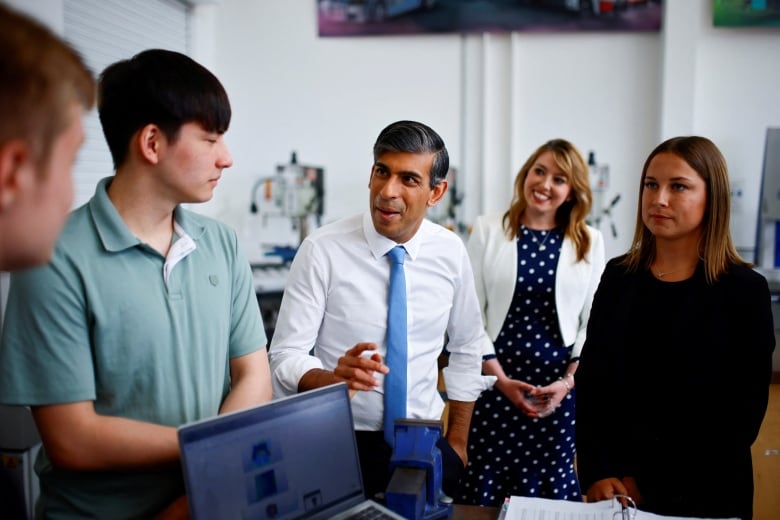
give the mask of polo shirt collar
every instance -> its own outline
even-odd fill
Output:
[[[184,231],[188,235],[195,241],[199,240],[205,232],[206,229],[204,225],[196,220],[191,212],[185,211],[179,204],[174,210],[174,220]]]
[[[90,213],[103,247],[109,252],[116,252],[143,244],[140,240],[129,230],[108,196],[107,191],[113,177],[108,177],[99,181],[94,195],[88,204]],[[192,239],[197,241],[205,231],[205,227],[199,223],[187,212],[182,210],[181,206],[177,206],[174,210],[174,220]]]
[[[366,211],[363,216],[362,224],[364,235],[370,250],[374,258],[378,259],[385,256],[392,248],[398,245],[403,245],[407,252],[407,254],[413,261],[417,256],[421,246],[429,232],[430,221],[425,220],[421,223],[420,227],[412,238],[405,243],[399,244],[377,232],[373,224],[370,211]]]

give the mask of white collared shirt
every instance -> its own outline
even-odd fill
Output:
[[[303,241],[292,264],[269,352],[275,396],[297,393],[299,379],[311,369],[334,370],[340,356],[359,342],[375,342],[378,346],[377,352],[384,360],[390,262],[384,255],[397,243],[375,232],[370,214],[366,212],[320,228]],[[412,239],[404,244],[408,254],[404,265],[407,288],[408,326],[408,383],[407,414],[409,418],[440,419],[444,404],[437,390],[438,360],[447,333],[450,364],[444,372],[448,399],[473,402],[485,386],[481,373],[481,350],[485,341],[490,341],[485,333],[474,286],[473,275],[464,244],[458,236],[442,227],[426,220]],[[359,430],[382,430],[383,374],[376,373],[380,384],[375,391],[358,392],[352,400],[355,428]]]

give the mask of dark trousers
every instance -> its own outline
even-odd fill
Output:
[[[383,431],[356,431],[356,436],[362,476],[365,493],[367,497],[377,499],[377,493],[384,493],[389,483],[391,476],[389,469],[393,449],[385,442]],[[440,438],[436,445],[442,452],[442,489],[445,494],[454,498],[458,495],[461,480],[466,471],[461,459],[444,438]]]
[[[0,517],[9,520],[23,520],[27,517],[26,512],[26,507],[23,499],[24,495],[24,490],[15,482],[11,478],[7,473],[0,472]]]

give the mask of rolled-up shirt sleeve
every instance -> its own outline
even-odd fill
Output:
[[[316,342],[325,309],[327,282],[325,278],[327,270],[323,263],[324,259],[316,262],[316,250],[310,242],[303,241],[291,265],[269,353],[269,359],[271,367],[274,397],[297,394],[300,379],[307,371],[324,368],[321,360],[310,353]]]
[[[448,399],[467,402],[476,401],[482,391],[492,385],[489,379],[484,378],[481,373],[483,351],[492,347],[492,343],[486,333],[475,288],[473,273],[469,259],[464,246],[459,278],[447,329],[448,338],[447,349],[449,353],[449,364],[443,371]]]

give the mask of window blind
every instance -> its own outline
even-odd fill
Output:
[[[189,6],[180,0],[64,0],[64,37],[81,55],[96,77],[107,66],[116,61],[128,58],[145,49],[160,48],[187,53]],[[113,174],[113,165],[95,109],[84,120],[86,138],[74,165],[74,208],[86,203],[94,193],[95,186],[100,179]]]

